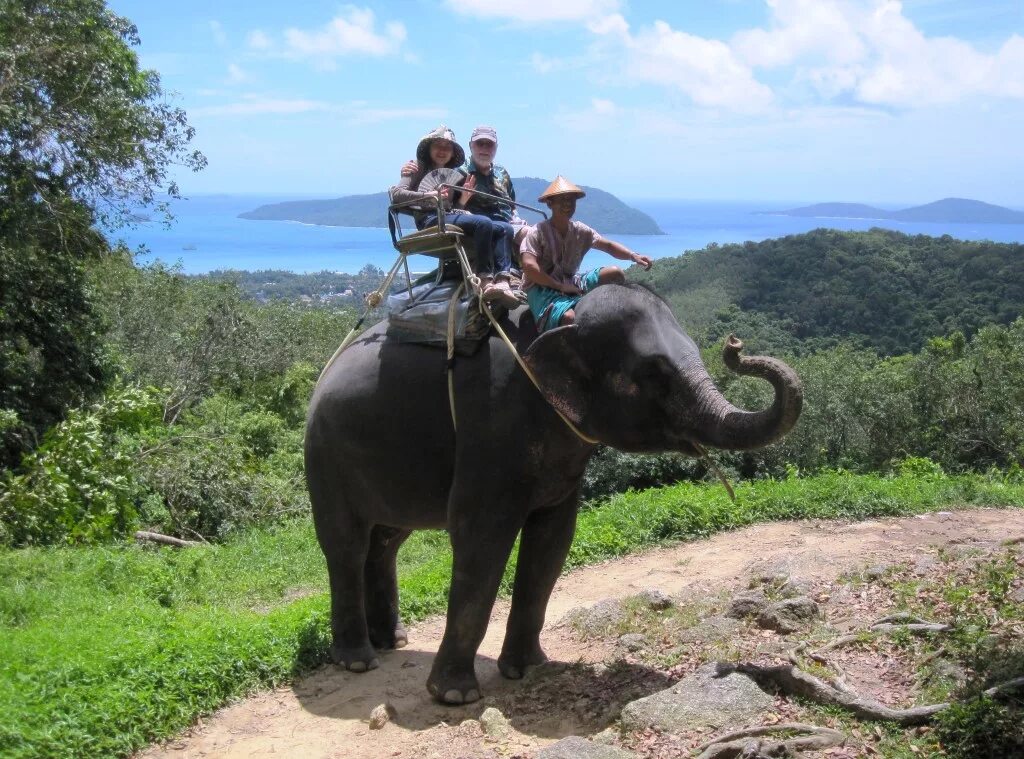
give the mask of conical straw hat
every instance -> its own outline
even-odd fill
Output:
[[[553,197],[563,195],[572,195],[577,198],[581,198],[585,197],[585,192],[580,188],[559,174],[555,179],[539,197],[537,201],[544,202]]]

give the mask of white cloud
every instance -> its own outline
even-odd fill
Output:
[[[208,26],[216,44],[221,47],[227,46],[228,42],[227,36],[223,30],[222,26],[218,20],[209,20]]]
[[[228,75],[225,81],[226,84],[239,84],[244,83],[250,80],[250,76],[241,67],[234,63],[228,63]]]
[[[584,21],[601,17],[617,12],[620,4],[618,0],[446,0],[446,5],[456,13],[483,18],[500,18],[523,22]]]
[[[772,90],[755,79],[750,68],[741,62],[724,42],[695,36],[672,29],[666,22],[658,21],[652,27],[626,38],[627,56],[624,62],[627,74],[635,80],[664,85],[682,92],[700,106],[725,108],[738,111],[756,111],[768,106],[773,100]]]
[[[749,66],[780,69],[790,66],[793,81],[810,83],[818,96],[826,100],[843,96],[864,104],[898,107],[916,107],[955,102],[971,96],[1024,97],[1024,40],[1014,34],[994,56],[981,52],[966,41],[951,37],[928,37],[904,15],[902,3],[892,0],[767,0],[773,14],[769,28],[746,30],[735,35],[730,43],[738,58]]]
[[[375,14],[370,9],[347,6],[342,12],[320,29],[311,31],[289,28],[284,31],[284,54],[291,57],[310,59],[323,66],[333,66],[336,58],[352,55],[386,56],[398,53],[407,36],[405,26],[399,22],[387,22],[381,31],[377,31]]]
[[[261,30],[252,30],[247,37],[247,45],[254,50],[261,51],[266,51],[271,49],[273,44],[269,36]]]
[[[336,114],[340,122],[355,124],[371,124],[404,119],[436,120],[444,118],[447,114],[446,109],[433,107],[409,108],[389,108],[375,107],[363,101],[341,103],[299,98],[282,98],[253,94],[248,94],[234,101],[191,109],[190,114],[204,116],[250,116],[257,115],[286,116],[315,113],[325,113]]]
[[[190,114],[221,116],[284,114],[294,114],[328,110],[330,106],[327,102],[304,99],[270,98],[254,96],[250,96],[241,100],[224,104],[200,107],[191,110]]]
[[[562,62],[558,59],[549,57],[536,52],[531,55],[530,63],[534,70],[541,74],[546,74],[562,66]]]
[[[632,30],[624,15],[628,7],[618,0],[445,0],[447,7],[460,14],[527,22],[558,21],[576,22],[594,35],[594,45],[581,58],[554,58],[541,51],[529,57],[533,71],[544,74],[565,68],[570,60],[574,68],[586,68],[597,82],[622,85],[652,84],[683,95],[698,107],[738,112],[763,112],[769,108],[862,107],[910,109],[959,102],[971,97],[1024,98],[1024,37],[1014,34],[995,52],[986,52],[960,38],[927,36],[906,16],[900,0],[765,0],[771,16],[765,27],[743,30],[726,39],[700,37],[661,20]]]

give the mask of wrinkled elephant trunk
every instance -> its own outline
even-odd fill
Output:
[[[803,395],[801,382],[795,372],[781,361],[768,357],[744,357],[740,355],[743,345],[742,341],[730,334],[723,349],[723,359],[728,368],[740,375],[759,377],[771,383],[775,392],[773,403],[768,409],[753,412],[742,410],[730,404],[710,382],[706,386],[708,393],[703,407],[707,416],[700,428],[704,435],[703,442],[714,447],[731,450],[749,450],[763,447],[781,438],[794,426],[801,412]]]

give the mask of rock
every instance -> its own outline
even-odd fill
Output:
[[[1009,593],[1008,597],[1011,601],[1015,603],[1024,604],[1024,587],[1021,587],[1014,590]]]
[[[676,640],[681,643],[692,643],[697,641],[712,642],[721,640],[734,634],[743,625],[738,619],[721,616],[713,616],[705,619],[695,626],[682,631],[676,636]]]
[[[946,680],[958,685],[965,683],[968,677],[967,670],[955,662],[942,658],[938,658],[931,665],[932,678]]]
[[[563,619],[562,623],[570,625],[584,635],[600,635],[605,633],[620,622],[624,615],[622,603],[618,599],[611,598],[602,600],[590,607],[580,607],[570,610]]]
[[[503,715],[501,711],[494,707],[487,707],[479,717],[479,721],[481,728],[485,734],[494,737],[501,737],[507,734],[511,729],[509,720]]]
[[[765,594],[761,589],[745,591],[735,595],[728,610],[725,612],[725,616],[735,619],[741,619],[758,614],[767,607],[769,602]]]
[[[777,631],[783,633],[795,632],[807,623],[818,618],[820,614],[818,603],[805,596],[787,599],[771,604],[758,615],[757,622],[760,627]]]
[[[536,759],[637,759],[637,755],[633,753],[617,747],[595,743],[578,736],[570,736],[546,747],[537,752]]]
[[[591,736],[590,740],[601,745],[613,745],[619,736],[618,731],[613,727],[608,727],[600,732]]]
[[[704,666],[666,690],[629,703],[623,708],[620,719],[623,729],[631,731],[652,728],[668,732],[711,728],[715,729],[734,724],[744,725],[756,720],[773,707],[773,698],[760,689],[749,677],[739,673],[732,673],[724,677],[717,677],[717,664],[711,663]]]
[[[780,587],[789,580],[791,573],[790,566],[786,561],[775,561],[759,562],[752,567],[752,575],[749,587],[753,589],[761,586]]]
[[[672,598],[659,589],[655,588],[650,588],[642,591],[633,598],[643,603],[652,610],[659,611],[665,610],[671,608],[673,604]]]
[[[628,633],[619,637],[618,643],[628,651],[633,652],[639,651],[646,647],[648,642],[644,635],[637,633]]]
[[[779,588],[779,592],[782,598],[794,598],[800,596],[807,595],[811,589],[811,583],[804,579],[791,577]]]
[[[867,581],[875,581],[884,578],[889,568],[885,565],[876,565],[869,568],[864,571],[864,576]]]
[[[379,730],[396,715],[396,709],[389,703],[377,705],[370,713],[369,726],[371,730]]]
[[[923,556],[915,561],[913,568],[913,574],[917,576],[923,576],[928,574],[938,563],[934,558],[927,556]]]

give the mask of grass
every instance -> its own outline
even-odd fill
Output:
[[[74,756],[124,756],[154,740],[175,734],[202,714],[257,688],[280,684],[325,661],[328,638],[326,572],[310,523],[304,520],[249,533],[225,545],[176,550],[123,544],[99,548],[26,549],[0,552],[0,755],[7,757]],[[795,518],[862,518],[916,513],[965,505],[1024,506],[1024,487],[981,476],[879,477],[832,473],[815,477],[741,484],[733,504],[718,485],[684,485],[617,496],[605,504],[582,512],[568,566],[579,566],[669,541],[691,539],[761,521]],[[403,618],[413,620],[445,609],[451,559],[446,534],[434,532],[415,533],[399,553]],[[508,593],[513,569],[510,565],[502,590]]]

